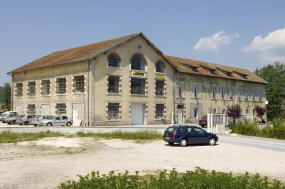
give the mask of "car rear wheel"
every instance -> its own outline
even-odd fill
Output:
[[[37,126],[37,124],[34,124],[34,126]]]
[[[179,145],[183,147],[185,147],[187,144],[187,140],[186,139],[182,139],[179,141]]]
[[[66,126],[71,126],[71,124],[72,123],[68,122],[67,121]]]
[[[172,142],[168,142],[169,145],[174,145],[174,143]]]
[[[47,123],[47,126],[52,126],[52,123]]]
[[[216,139],[215,138],[211,138],[209,141],[210,146],[211,145],[215,145],[216,141]]]
[[[11,123],[7,123],[10,125],[11,125]]]
[[[25,124],[23,125],[28,125],[29,122],[27,121],[23,123]]]

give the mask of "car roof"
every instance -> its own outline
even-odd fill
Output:
[[[173,125],[168,127],[174,127],[178,128],[179,127],[196,127],[198,126],[188,125]]]

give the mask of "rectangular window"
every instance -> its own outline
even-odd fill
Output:
[[[108,120],[118,120],[119,116],[119,103],[108,103]]]
[[[27,110],[27,114],[30,115],[35,115],[36,113],[35,109],[36,111],[35,104],[28,104]]]
[[[255,117],[255,109],[253,109],[253,117]]]
[[[109,76],[108,79],[108,93],[119,93],[119,77],[111,76]]]
[[[131,81],[131,94],[143,94],[144,96],[145,92],[145,79],[138,79],[132,78]]]
[[[156,95],[164,95],[164,81],[158,81],[157,79],[156,84]]]
[[[59,103],[59,105],[58,103],[56,107],[57,113],[57,115],[65,115],[66,113],[66,104],[64,103]]]
[[[66,92],[66,78],[58,78],[56,82],[57,92],[57,94],[65,94]]]
[[[256,92],[254,88],[252,91],[252,99],[255,100]]]
[[[16,96],[18,97],[22,97],[23,95],[23,83],[17,83],[16,86]]]
[[[241,92],[242,89],[241,88],[237,88],[237,92],[238,100],[241,100],[241,97],[242,93],[241,95],[242,91]]]
[[[262,90],[259,90],[258,93],[259,99],[261,102],[263,95]]]
[[[184,93],[185,83],[183,82],[179,82],[177,83],[178,91],[178,97],[184,97]]]
[[[160,119],[164,118],[164,104],[156,104],[156,119]]]
[[[194,111],[194,118],[198,118],[198,108],[195,108]]]
[[[84,75],[80,76],[74,76],[75,88],[75,93],[84,93]]]
[[[50,93],[50,80],[42,80],[42,95],[49,95]]]
[[[28,82],[28,88],[29,90],[28,95],[31,96],[35,96],[36,92],[36,82]]]
[[[246,110],[246,116],[249,112],[249,109],[247,107]]]
[[[248,89],[245,89],[245,99],[247,102],[248,98]]]
[[[232,101],[233,97],[233,89],[234,91],[233,87],[231,87],[229,93],[230,98]]]
[[[211,85],[212,95],[212,99],[216,99],[217,97],[217,92],[218,86],[216,85]]]
[[[216,114],[217,113],[216,108],[213,108],[212,111],[213,114]]]
[[[226,113],[226,109],[224,107],[222,110],[222,114],[225,114]]]
[[[191,98],[201,98],[201,84],[199,83],[191,83]]]

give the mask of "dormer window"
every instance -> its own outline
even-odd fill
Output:
[[[229,77],[233,77],[231,72],[226,71],[219,68],[218,68],[220,71]]]
[[[209,73],[216,75],[215,70],[213,69],[207,68],[202,66],[200,66],[204,69]]]
[[[233,71],[241,77],[245,79],[248,79],[246,74],[244,74],[239,72]]]
[[[154,70],[158,73],[165,73],[165,71],[164,64],[160,61],[159,60],[156,64],[156,70]]]
[[[122,67],[120,65],[120,57],[115,53],[111,53],[108,57],[108,67],[118,68]]]
[[[143,70],[144,72],[145,68],[145,62],[142,56],[141,56],[137,54],[133,56],[131,60],[131,69],[134,70]]]
[[[181,64],[189,69],[194,72],[198,72],[197,67],[192,66],[184,63],[181,63]]]

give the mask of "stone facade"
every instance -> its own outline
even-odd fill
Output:
[[[222,113],[228,105],[240,104],[244,113],[253,114],[254,105],[263,104],[266,96],[265,91],[266,84],[258,82],[215,77],[203,75],[180,72],[175,67],[161,52],[142,36],[138,35],[130,40],[110,49],[91,59],[33,69],[16,72],[12,72],[12,83],[13,109],[25,114],[33,111],[37,114],[65,114],[81,120],[87,125],[95,126],[102,125],[158,124],[171,123],[171,114],[175,113],[176,122],[183,123],[197,123],[202,116],[208,113]],[[143,61],[141,65],[136,64]]]

